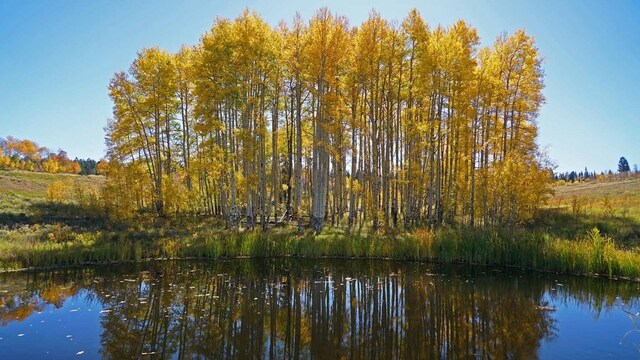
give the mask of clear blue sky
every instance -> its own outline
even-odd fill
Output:
[[[488,45],[500,34],[522,28],[535,37],[545,61],[547,103],[543,107],[539,118],[540,142],[562,171],[587,167],[591,170],[615,169],[620,156],[625,156],[632,166],[640,162],[640,1],[433,1],[316,1],[308,3],[297,1],[236,1],[228,2],[188,0],[137,0],[47,1],[1,0],[0,5],[0,135],[31,139],[52,149],[64,148],[70,157],[99,158],[104,155],[104,126],[111,113],[111,104],[107,94],[108,81],[115,72],[128,68],[140,48],[156,46],[175,52],[182,44],[195,44],[203,33],[210,28],[216,16],[235,18],[246,7],[253,9],[274,25],[281,19],[289,20],[298,10],[307,20],[321,5],[348,17],[353,25],[363,22],[373,7],[386,18],[401,21],[411,7],[416,7],[430,24],[450,25],[458,19],[464,19],[477,28],[484,44]]]

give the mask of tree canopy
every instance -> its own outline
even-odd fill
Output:
[[[620,158],[618,164],[618,172],[628,172],[630,171],[630,167],[628,162],[626,158],[624,156]]]
[[[70,160],[65,151],[60,149],[56,153],[45,147],[39,146],[36,142],[26,139],[18,139],[8,135],[7,138],[0,138],[0,169],[12,169],[41,172],[79,174],[81,173],[81,165],[78,159]]]
[[[521,30],[497,37],[491,47],[481,47],[477,30],[462,20],[448,27],[430,27],[415,9],[400,23],[388,21],[373,10],[365,23],[352,27],[347,19],[322,8],[308,22],[297,16],[272,28],[257,14],[247,9],[235,19],[218,18],[196,46],[186,46],[174,54],[155,48],[142,49],[128,70],[116,73],[108,86],[114,112],[106,127],[109,160],[107,194],[123,216],[149,207],[161,215],[180,213],[207,214],[222,217],[228,226],[267,227],[270,222],[295,221],[320,231],[325,224],[382,228],[464,223],[469,225],[514,224],[529,220],[547,195],[552,175],[536,144],[538,112],[544,100],[542,60],[533,38]]]

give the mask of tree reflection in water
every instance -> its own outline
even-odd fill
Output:
[[[27,317],[34,311],[40,311],[45,303],[61,304],[65,298],[85,289],[88,300],[100,302],[103,309],[101,316],[101,353],[104,358],[120,359],[137,358],[294,358],[380,358],[384,359],[433,358],[532,358],[543,340],[555,337],[554,319],[546,301],[575,301],[588,307],[597,314],[613,305],[616,295],[634,294],[632,286],[595,279],[571,277],[564,280],[571,292],[564,290],[542,275],[519,272],[495,272],[491,269],[380,261],[316,261],[287,259],[281,260],[237,260],[209,263],[167,262],[147,264],[144,272],[140,266],[90,269],[29,275],[28,287],[32,291],[0,294],[0,318],[3,324]]]

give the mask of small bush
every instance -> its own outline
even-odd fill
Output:
[[[63,202],[70,198],[70,195],[72,191],[73,185],[71,181],[67,179],[57,180],[50,183],[47,188],[47,192],[46,199],[53,202]]]

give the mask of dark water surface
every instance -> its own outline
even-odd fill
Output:
[[[640,358],[640,334],[627,313],[640,311],[640,283],[489,268],[385,261],[317,260],[281,259],[277,260],[238,260],[207,262],[155,262],[133,265],[117,265],[34,273],[0,274],[0,359],[77,359],[100,358],[121,359],[182,358],[239,359],[271,358],[366,359],[496,358],[531,359]]]

